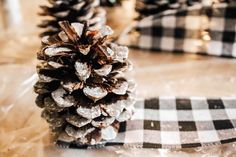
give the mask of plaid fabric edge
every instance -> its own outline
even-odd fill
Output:
[[[98,145],[89,146],[87,145],[82,145],[74,143],[66,143],[58,140],[56,143],[59,147],[65,148],[88,149],[96,149],[110,146],[128,148],[144,148],[161,149],[159,148],[168,149],[181,149],[201,147],[205,147],[236,142],[236,97],[226,97],[210,99],[211,98],[197,97],[186,98],[164,97],[136,101],[136,112],[131,120],[123,123],[121,123],[119,134],[117,139]]]

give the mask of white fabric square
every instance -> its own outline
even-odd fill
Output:
[[[153,17],[154,16],[150,16],[145,18],[140,22],[138,23],[138,27],[142,27],[140,28],[145,27],[152,27],[153,25],[153,20],[154,22]]]
[[[186,16],[185,21],[185,27],[186,29],[195,30],[199,30],[201,27],[201,20],[200,16]]]
[[[162,26],[164,27],[171,28],[175,28],[176,24],[176,17],[172,16],[165,16],[167,17],[163,17],[162,21],[160,22],[162,22]]]
[[[160,49],[161,48],[163,50],[171,51],[174,50],[175,43],[175,39],[170,37],[161,37]]]
[[[126,131],[125,136],[124,144],[125,143],[138,143],[143,141],[143,136],[144,130],[135,130],[133,131]]]
[[[225,109],[226,112],[230,120],[231,119],[236,119],[236,109]]]
[[[159,115],[159,111],[158,110],[146,109],[145,108],[145,112],[144,119],[147,120],[151,120],[156,121],[160,120]]]
[[[193,116],[195,121],[212,121],[212,119],[211,114],[209,110],[193,110],[192,113],[193,111]]]
[[[191,110],[179,110],[177,114],[178,114],[178,121],[194,121],[193,115]]]
[[[159,99],[159,103],[160,109],[176,109],[176,98],[174,97],[160,96]]]
[[[212,17],[210,21],[210,29],[214,30],[215,31],[224,31],[225,23],[224,18],[214,17]]]
[[[144,135],[144,137],[143,142],[152,143],[160,143],[161,142],[160,131],[154,130],[145,130]]]
[[[232,50],[232,56],[235,57],[236,57],[236,42],[234,42]]]
[[[193,110],[200,109],[208,109],[208,104],[206,98],[207,97],[192,97],[190,98],[191,102],[191,105]]]
[[[214,110],[210,110],[212,119],[215,120],[219,120],[228,119],[228,116],[225,109],[218,109]],[[235,113],[236,115],[236,112]]]
[[[159,111],[160,117],[160,121],[176,121],[177,123],[178,119],[177,116],[177,111],[175,110],[161,110]]]
[[[197,39],[184,39],[183,50],[186,52],[193,53],[197,53],[199,50],[202,44],[202,41]]]
[[[223,43],[220,41],[210,41],[207,47],[207,51],[209,55],[210,54],[220,56],[222,53],[222,49]]]
[[[132,120],[143,120],[144,118],[144,110],[142,109],[135,109],[134,114],[131,119]]]
[[[222,97],[221,100],[223,101],[225,108],[230,108],[228,109],[232,108],[235,108],[236,110],[236,103],[235,105],[236,101],[236,97]]]
[[[214,142],[219,140],[219,138],[216,131],[200,131],[199,130],[198,135],[200,142],[203,142],[201,143],[206,142]]]
[[[139,46],[142,48],[144,48],[148,49],[152,48],[152,36],[147,35],[144,35],[140,36],[139,42]]]
[[[180,140],[180,136],[179,132],[175,132],[167,131],[169,132],[163,131],[161,131],[161,144],[165,145],[166,144],[180,144],[181,142]]]

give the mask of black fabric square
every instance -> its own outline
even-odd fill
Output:
[[[225,18],[228,18],[235,19],[235,7],[228,7],[225,11]]]
[[[159,105],[159,99],[148,99],[150,100],[145,100],[144,104],[145,102],[144,106],[145,104],[145,109],[159,109],[160,108]]]
[[[216,130],[220,130],[234,128],[230,120],[216,120],[218,121],[213,121],[214,125]]]
[[[182,16],[186,16],[188,12],[187,10],[181,10],[177,12],[176,15],[178,17]]]
[[[176,29],[170,28],[165,28],[165,30],[164,28],[162,33],[164,37],[173,37],[174,35],[174,30]]]
[[[148,28],[142,28],[141,30],[143,35],[148,35],[149,37],[152,32],[152,30]]]
[[[144,122],[144,130],[160,130],[160,121],[156,121],[146,120]]]
[[[209,99],[207,100],[209,107],[209,109],[224,109],[225,107],[222,101],[223,100],[217,99]]]
[[[162,37],[163,35],[163,27],[159,26],[153,26],[152,29],[152,36],[155,37]]]
[[[235,41],[235,35],[236,33],[232,31],[224,31],[223,34],[223,39],[222,37],[223,42],[227,42],[234,43]],[[236,15],[236,12],[235,13]]]
[[[174,35],[175,38],[181,38],[181,39],[185,38],[186,29],[182,28],[175,28]]]
[[[179,130],[182,131],[196,131],[197,130],[195,122],[178,122],[179,126]]]
[[[221,140],[221,144],[229,143],[234,142],[236,141],[236,138],[231,138],[229,139]]]
[[[192,109],[191,104],[191,103],[190,99],[176,99],[176,109],[179,110],[191,110]]]
[[[120,123],[119,132],[125,132],[126,130],[126,122],[122,122]]]
[[[188,148],[197,147],[201,147],[201,144],[199,143],[190,143],[188,144],[181,144],[181,147],[184,148]]]
[[[143,148],[162,148],[162,145],[160,144],[152,143],[148,143],[144,142],[143,144]]]

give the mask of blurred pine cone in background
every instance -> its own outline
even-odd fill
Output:
[[[89,26],[95,28],[101,28],[106,22],[106,14],[105,10],[100,7],[100,0],[47,0],[50,4],[50,6],[41,6],[41,13],[39,13],[39,15],[44,16],[48,16],[48,19],[44,19],[41,24],[37,25],[41,28],[43,28],[43,33],[40,34],[41,37],[48,35],[53,35],[59,32],[60,30],[58,23],[60,21],[66,20],[70,22],[83,22],[87,21],[89,22]]]
[[[101,2],[100,1],[101,5],[102,6],[106,6],[113,7],[111,6],[121,5],[122,1],[123,0],[100,0]]]

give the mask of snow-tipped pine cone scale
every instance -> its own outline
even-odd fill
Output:
[[[40,80],[34,86],[35,91],[38,95],[36,99],[36,104],[43,109],[42,116],[48,122],[57,142],[63,142],[69,144],[74,143],[84,145],[92,145],[101,143],[115,138],[118,132],[119,127],[119,123],[127,120],[131,118],[135,101],[134,95],[135,83],[129,80],[124,76],[124,72],[131,70],[131,64],[128,58],[128,48],[111,43],[107,40],[113,31],[110,27],[105,26],[98,30],[88,30],[88,26],[78,23],[72,23],[71,25],[67,22],[59,22],[62,31],[56,35],[51,37],[46,36],[42,40],[42,47],[37,56],[40,61],[37,67],[37,72]]]

